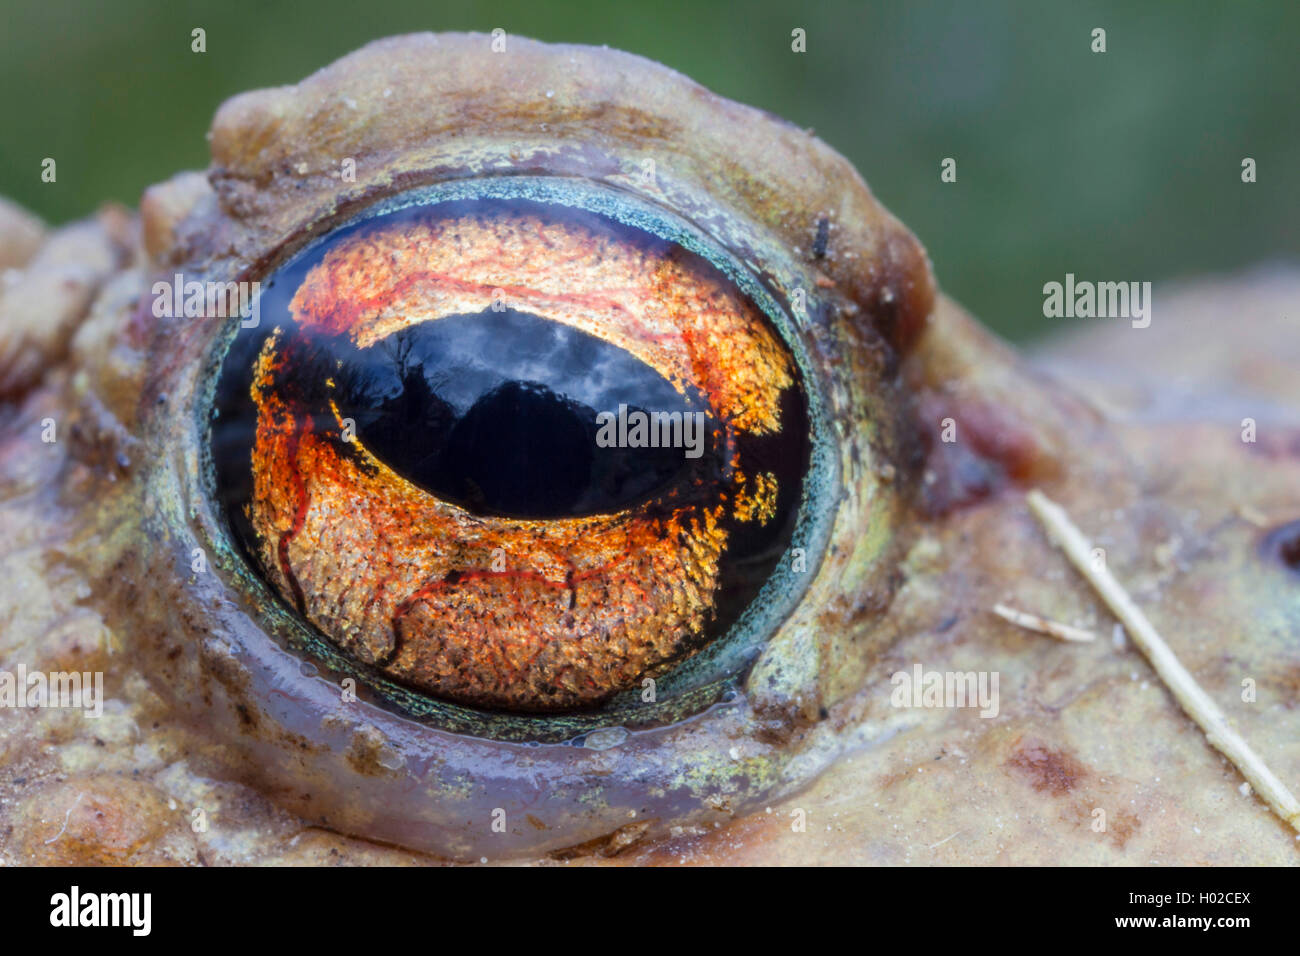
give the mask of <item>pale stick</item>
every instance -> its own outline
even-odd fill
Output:
[[[1128,633],[1185,711],[1202,729],[1210,743],[1231,761],[1275,813],[1300,833],[1300,802],[1271,771],[1240,735],[1229,727],[1225,715],[1182,665],[1154,627],[1102,562],[1092,561],[1091,545],[1061,507],[1035,489],[1027,495],[1028,504],[1051,538],[1060,546],[1076,569],[1085,577],[1124,626]]]
[[[1055,637],[1060,640],[1072,642],[1089,642],[1095,640],[1096,635],[1089,631],[1067,625],[1008,607],[1002,604],[996,604],[991,610],[1000,617],[1027,630]]]

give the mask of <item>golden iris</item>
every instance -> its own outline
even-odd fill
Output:
[[[217,392],[212,440],[218,492],[242,545],[278,594],[340,650],[391,680],[439,699],[486,709],[547,712],[588,708],[665,672],[726,632],[752,601],[789,545],[809,457],[807,405],[796,362],[761,310],[710,260],[678,243],[593,211],[522,198],[480,198],[401,207],[340,228],[281,268],[268,283],[258,328],[239,331],[225,358]]]

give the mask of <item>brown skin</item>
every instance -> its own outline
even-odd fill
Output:
[[[243,95],[218,111],[209,175],[184,174],[147,192],[138,220],[117,209],[51,233],[9,205],[0,206],[0,262],[10,269],[0,301],[0,622],[0,669],[103,671],[107,701],[101,719],[61,710],[0,710],[0,854],[11,863],[399,863],[488,858],[662,863],[1295,863],[1298,842],[1188,720],[1133,647],[1111,642],[1112,619],[1029,516],[1023,492],[1038,485],[1076,517],[1185,664],[1282,780],[1300,786],[1300,575],[1287,566],[1287,522],[1300,517],[1300,385],[1291,374],[1300,340],[1286,324],[1300,291],[1286,276],[1193,288],[1157,306],[1152,328],[1135,331],[1119,321],[1049,358],[1072,382],[1039,373],[935,291],[919,244],[875,202],[847,163],[802,131],[713,96],[665,69],[624,54],[511,40],[503,59],[484,37],[417,36],[376,43],[294,88]],[[605,793],[578,812],[532,803],[494,853],[488,811],[523,794],[504,742],[458,738],[404,720],[367,698],[347,709],[328,678],[296,679],[296,658],[271,640],[273,612],[237,589],[235,570],[214,553],[210,572],[191,572],[190,544],[212,544],[212,516],[192,480],[192,396],[212,328],[155,321],[145,307],[154,276],[257,277],[305,236],[399,188],[487,172],[571,175],[636,191],[643,158],[655,159],[654,200],[701,227],[732,252],[768,265],[780,290],[806,284],[820,305],[802,329],[842,438],[829,552],[744,682],[735,710],[676,723],[608,751],[543,750],[531,771],[574,793],[599,778]],[[999,672],[1000,710],[893,708],[890,675],[920,663],[926,670]],[[1016,628],[988,612],[997,602],[1100,632],[1102,641],[1071,646]],[[719,780],[729,759],[751,775],[734,790],[684,789],[648,814],[664,782],[697,767]],[[1197,420],[1173,422],[1155,371],[1198,371]],[[482,791],[414,777],[418,754],[493,781]],[[431,788],[408,807],[387,799],[415,783]],[[357,159],[355,184],[331,176],[341,156]],[[1217,322],[1227,306],[1240,335],[1226,341]],[[1259,441],[1242,443],[1240,419],[1258,419]],[[957,442],[938,441],[944,418],[957,422]],[[48,417],[58,438],[40,440]]]

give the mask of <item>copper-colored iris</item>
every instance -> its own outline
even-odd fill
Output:
[[[399,682],[444,699],[489,708],[543,711],[592,705],[691,655],[714,636],[730,546],[743,528],[765,540],[764,526],[778,524],[779,469],[746,453],[758,440],[804,425],[786,422],[798,376],[788,351],[757,309],[708,261],[665,241],[622,232],[596,220],[517,205],[376,220],[328,245],[293,290],[285,320],[261,342],[244,398],[253,402],[249,495],[243,506],[254,553],[271,584],[314,626],[344,650]],[[709,411],[709,447],[722,458],[716,476],[700,472],[615,512],[548,518],[504,516],[450,501],[395,470],[344,414],[345,360],[321,363],[318,343],[333,342],[363,356],[426,323],[493,313],[494,305],[568,327],[617,347],[654,369],[682,396],[701,396]],[[796,489],[783,489],[786,512]]]

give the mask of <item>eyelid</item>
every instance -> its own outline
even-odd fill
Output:
[[[923,249],[898,221],[877,204],[852,166],[819,140],[758,110],[726,102],[677,74],[618,51],[581,47],[556,47],[512,37],[510,83],[499,82],[502,58],[489,53],[483,37],[414,35],[371,45],[294,86],[246,93],[227,101],[215,116],[211,137],[214,167],[210,178],[223,206],[252,238],[267,245],[308,231],[315,235],[382,198],[436,181],[534,171],[607,184],[660,203],[701,224],[743,261],[770,263],[790,249],[852,301],[884,310],[882,332],[901,350],[913,342],[934,303],[934,285]],[[354,160],[356,181],[347,183],[339,173],[342,159]]]

